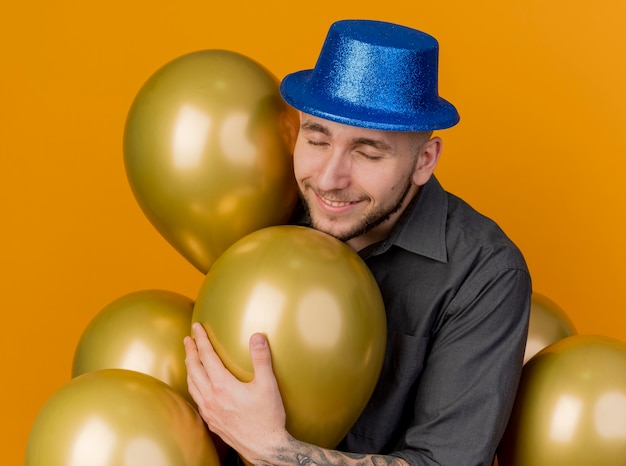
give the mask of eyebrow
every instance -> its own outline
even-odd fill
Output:
[[[301,129],[311,131],[319,132],[327,136],[330,136],[331,134],[330,130],[325,126],[321,124],[314,122],[306,121],[301,124]]]
[[[358,137],[351,141],[352,145],[365,145],[370,146],[379,150],[390,150],[391,146],[386,142],[382,140],[362,137]],[[306,121],[301,124],[301,129],[305,130],[310,131],[318,132],[330,137],[331,136],[331,132],[328,127],[316,122]]]
[[[381,140],[366,138],[357,138],[352,141],[354,145],[365,145],[373,147],[379,150],[390,150],[391,146],[387,143]]]

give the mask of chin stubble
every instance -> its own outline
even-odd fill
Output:
[[[363,218],[356,221],[354,226],[349,230],[342,234],[334,234],[321,228],[316,223],[311,215],[310,207],[302,190],[299,188],[300,195],[306,214],[308,223],[314,228],[329,234],[344,242],[363,235],[387,221],[390,217],[401,209],[410,191],[412,184],[410,176],[406,181],[400,196],[394,204],[388,208],[384,208],[371,212]],[[310,186],[306,186],[309,190],[313,191]]]

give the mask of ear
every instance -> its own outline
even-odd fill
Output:
[[[415,168],[412,179],[414,184],[418,186],[424,185],[430,178],[436,167],[439,160],[442,149],[442,140],[438,137],[433,137],[424,143],[420,149],[417,159]]]

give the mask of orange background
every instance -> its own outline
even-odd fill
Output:
[[[626,91],[625,29],[626,4],[618,0],[510,0],[497,3],[490,0],[440,0],[431,2],[326,0],[301,3],[272,0],[251,3],[183,0],[38,1],[3,0],[0,10],[0,166],[2,274],[1,399],[3,464],[22,464],[29,429],[44,401],[69,379],[74,349],[84,328],[98,311],[119,296],[142,289],[160,288],[194,297],[202,278],[153,228],[136,204],[127,182],[122,161],[122,133],[127,111],[140,87],[158,67],[185,53],[203,49],[221,48],[240,52],[264,64],[278,76],[313,65],[330,22],[353,17],[395,21],[434,34],[441,42],[441,95],[456,104],[463,118],[458,126],[442,133],[445,153],[437,173],[444,186],[499,222],[524,252],[532,272],[535,290],[555,300],[570,316],[581,333],[595,333],[626,340],[624,304],[626,249],[625,205],[626,165]]]

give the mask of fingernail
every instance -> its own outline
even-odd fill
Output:
[[[251,343],[252,347],[260,349],[265,347],[267,342],[266,338],[265,338],[262,334],[256,333],[251,336]]]

